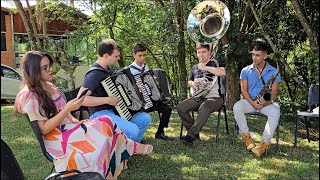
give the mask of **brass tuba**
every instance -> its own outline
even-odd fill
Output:
[[[230,24],[230,14],[229,10],[226,5],[222,2],[217,0],[208,0],[200,3],[194,7],[188,17],[187,22],[187,31],[191,39],[196,42],[207,43],[212,44],[210,43],[216,42],[225,34]]]
[[[187,22],[187,31],[191,39],[197,43],[205,43],[210,44],[211,52],[211,58],[212,60],[215,53],[216,47],[220,38],[225,34],[230,24],[230,14],[229,10],[226,5],[222,2],[217,0],[207,0],[200,3],[194,7],[188,17]],[[201,83],[199,89],[194,92],[191,87],[191,98],[199,99],[200,97],[204,97],[210,92],[214,85],[217,80],[217,76],[216,75],[212,81],[208,81],[207,78],[202,78],[205,79]]]

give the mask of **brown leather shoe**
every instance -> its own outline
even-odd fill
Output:
[[[255,143],[254,142],[251,138],[250,134],[246,132],[247,133],[243,133],[242,136],[242,138],[244,141],[246,147],[249,152],[252,148],[256,147],[255,146]]]
[[[267,156],[267,152],[270,147],[270,143],[266,143],[264,142],[251,149],[251,152],[257,157],[259,157],[265,153]]]

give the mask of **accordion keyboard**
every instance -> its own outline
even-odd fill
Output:
[[[116,110],[121,118],[128,120],[130,120],[132,116],[130,112],[127,107],[128,103],[130,106],[130,101],[128,97],[123,89],[121,85],[115,85],[111,78],[112,77],[109,77],[107,78],[101,82],[105,90],[109,96],[114,96],[118,97],[119,101],[118,105],[115,106]]]

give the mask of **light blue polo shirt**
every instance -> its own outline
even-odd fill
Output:
[[[253,101],[257,96],[264,85],[263,84],[262,79],[259,79],[259,75],[257,71],[255,69],[253,65],[253,64],[250,65],[242,69],[240,76],[240,79],[243,80],[247,80],[248,82],[248,92],[250,96],[250,97]],[[277,69],[269,64],[268,62],[267,64],[267,69],[263,71],[262,75],[261,75],[266,83],[272,76],[274,74],[277,72]],[[280,82],[281,78],[280,79],[280,74],[279,72],[274,82]]]

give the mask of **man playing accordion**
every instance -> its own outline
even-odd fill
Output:
[[[140,143],[147,129],[151,123],[151,116],[147,113],[143,112],[139,112],[135,114],[128,120],[125,119],[116,114],[113,108],[118,105],[120,99],[115,96],[109,96],[101,83],[101,82],[115,73],[109,68],[116,64],[120,58],[120,46],[112,39],[104,39],[98,47],[98,59],[92,66],[85,75],[83,84],[79,91],[80,95],[84,89],[88,88],[89,90],[86,95],[82,105],[88,107],[90,115],[90,120],[105,115],[111,118],[129,138]]]
[[[159,111],[157,112],[162,114],[161,115],[159,126],[157,131],[155,135],[155,139],[156,138],[164,140],[173,140],[164,134],[164,128],[168,127],[168,125],[172,110],[169,106],[162,101],[152,101],[153,106],[149,108],[146,108],[146,112]],[[146,72],[150,70],[148,67],[145,63],[146,53],[146,48],[144,45],[140,44],[136,44],[133,48],[133,53],[132,55],[134,59],[134,62],[128,67],[130,67],[130,71],[134,77],[138,75]],[[144,86],[142,85],[137,82],[137,85],[142,93]]]

